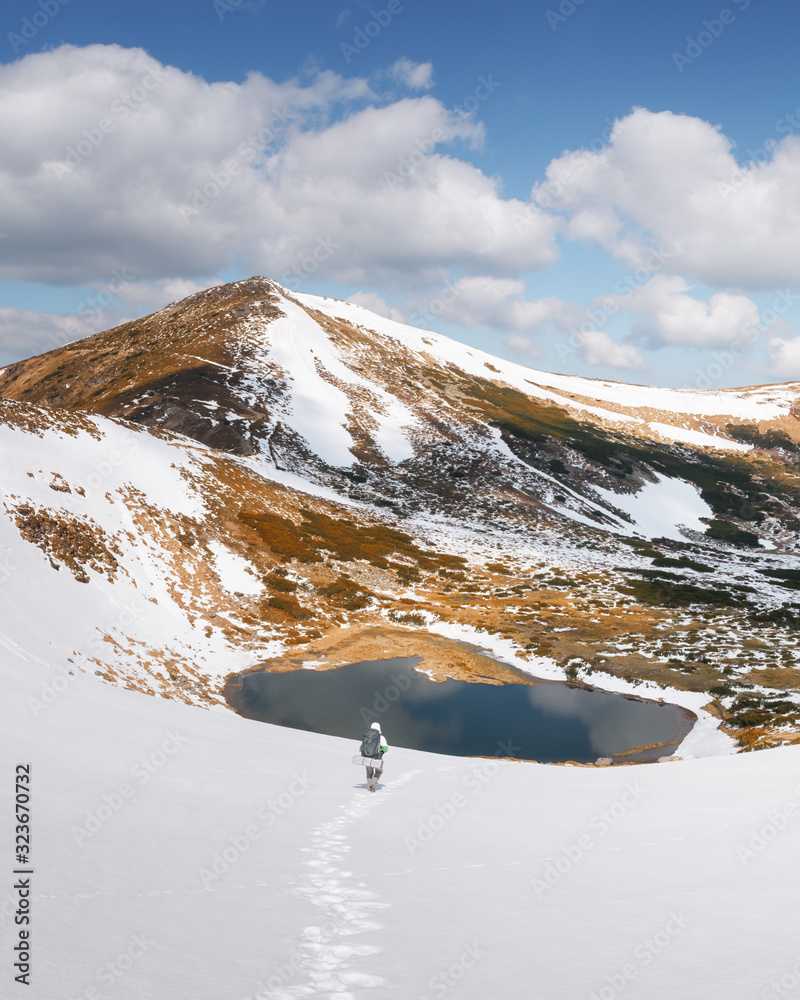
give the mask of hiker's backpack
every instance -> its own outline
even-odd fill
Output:
[[[381,733],[378,729],[369,728],[364,733],[361,745],[361,757],[378,758],[382,756],[380,749],[381,739]]]

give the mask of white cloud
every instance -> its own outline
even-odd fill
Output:
[[[389,75],[399,83],[412,90],[428,90],[434,85],[433,76],[433,66],[431,62],[421,63],[415,63],[403,56],[393,64],[389,71]]]
[[[387,304],[385,300],[375,293],[359,291],[348,296],[348,301],[360,305],[376,314],[401,323],[406,323],[405,315],[397,309]]]
[[[11,308],[0,308],[0,365],[6,364],[52,350],[65,344],[121,324],[144,314],[157,311],[173,302],[219,283],[213,280],[201,283],[185,279],[165,279],[152,283],[131,281],[122,276],[108,284],[95,283],[87,289],[86,295],[73,314],[49,314]]]
[[[605,366],[625,370],[633,370],[646,371],[647,367],[644,360],[633,345],[618,345],[604,330],[592,330],[577,334],[577,338],[580,344],[581,355],[586,363],[593,366]]]
[[[645,340],[650,348],[666,345],[689,346],[697,348],[727,346],[733,343],[740,345],[751,340],[757,332],[759,312],[755,303],[746,296],[721,292],[713,293],[707,301],[688,296],[689,284],[680,276],[658,274],[626,294],[607,297],[605,301],[612,301],[622,310],[631,312],[639,317],[633,328],[633,335]]]
[[[115,283],[109,290],[117,301],[141,307],[148,312],[155,312],[174,302],[219,284],[218,280],[212,279],[202,282],[180,278],[169,278],[150,283],[130,281]]]
[[[42,314],[31,311],[3,307],[0,311],[0,365],[4,365],[53,350],[65,344],[111,327],[126,319],[118,311],[111,309],[86,310],[75,315],[59,314]]]
[[[767,142],[760,162],[739,167],[732,152],[733,143],[716,127],[696,117],[637,109],[614,126],[608,146],[597,152],[571,151],[550,162],[545,182],[533,189],[541,204],[567,213],[569,234],[575,238],[595,240],[633,269],[640,266],[645,246],[663,248],[669,255],[663,270],[685,275],[715,288],[738,287],[754,290],[789,285],[800,281],[800,139],[790,135],[778,143]]]
[[[785,339],[777,337],[771,337],[768,343],[770,359],[769,374],[780,380],[800,380],[800,337]]]
[[[410,320],[415,322],[415,317],[424,319],[426,314],[464,325],[514,333],[546,333],[555,325],[562,330],[573,317],[573,308],[557,298],[526,299],[524,281],[516,279],[502,279],[484,275],[463,278],[446,286],[431,298],[410,303],[415,311]]]
[[[526,361],[539,360],[543,353],[541,342],[533,339],[532,337],[522,334],[509,334],[503,340],[503,344],[506,350],[513,355],[522,356]]]
[[[278,83],[254,72],[241,83],[214,83],[162,64],[141,50],[97,45],[36,53],[0,68],[0,220],[0,278],[89,286],[114,293],[107,326],[134,311],[150,311],[214,282],[205,280],[229,269],[269,275],[296,289],[321,281],[353,287],[387,287],[405,298],[396,310],[373,292],[351,296],[373,310],[429,327],[438,319],[504,333],[508,350],[531,354],[542,334],[584,328],[579,347],[587,363],[643,371],[645,362],[631,342],[620,347],[605,330],[585,332],[587,311],[552,297],[528,299],[521,277],[558,260],[558,234],[596,242],[631,268],[656,274],[630,291],[605,298],[634,319],[632,337],[649,347],[720,347],[753,333],[759,309],[740,289],[790,287],[800,281],[800,141],[792,136],[772,145],[760,163],[738,169],[730,142],[719,129],[695,117],[638,109],[614,125],[608,145],[597,152],[569,151],[551,163],[531,202],[502,197],[501,181],[451,154],[458,144],[480,149],[485,131],[475,114],[455,114],[432,95],[433,65],[403,58],[370,81],[311,69],[300,78]],[[69,319],[12,311],[2,315],[0,348],[28,340],[31,351],[64,334]],[[771,327],[775,372],[791,367],[795,343],[780,325]],[[399,100],[374,93],[381,79],[416,92]],[[690,281],[710,287],[707,301],[693,297]]]
[[[254,72],[242,83],[213,83],[161,64],[141,50],[95,44],[32,54],[0,69],[0,212],[7,238],[0,243],[0,277],[58,283],[109,282],[113,270],[127,268],[139,282],[171,275],[190,277],[219,273],[231,265],[292,283],[291,276],[373,285],[396,279],[408,287],[443,280],[451,269],[507,277],[549,265],[557,258],[556,233],[561,222],[534,208],[524,233],[513,222],[527,204],[500,196],[500,182],[467,163],[434,151],[431,143],[478,142],[483,132],[473,115],[454,116],[430,94],[386,104],[374,96],[367,81],[319,71],[304,85],[294,79],[280,84]],[[393,191],[384,182],[385,176],[413,154],[416,166]],[[424,82],[427,70],[412,67],[411,79]]]

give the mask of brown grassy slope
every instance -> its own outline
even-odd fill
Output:
[[[270,320],[280,315],[272,285],[265,279],[252,279],[247,282],[217,287],[194,295],[153,314],[7,367],[0,376],[0,397],[52,407],[86,411],[167,427],[229,451],[244,450],[238,436],[209,420],[197,401],[214,403],[255,423],[262,419],[265,413],[244,408],[234,392],[240,360],[246,347],[238,333],[242,320]]]

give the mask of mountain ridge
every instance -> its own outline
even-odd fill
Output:
[[[141,622],[106,630],[115,640],[72,657],[110,680],[203,703],[218,703],[225,675],[265,660],[277,666],[376,651],[375,629],[402,630],[430,657],[437,675],[485,676],[501,669],[491,658],[465,654],[456,640],[487,648],[530,673],[615,689],[692,694],[690,708],[729,719],[736,735],[756,745],[793,739],[800,722],[794,600],[800,483],[796,470],[799,429],[797,384],[711,392],[654,389],[538,373],[425,331],[416,331],[340,301],[292,293],[266,277],[199,292],[152,315],[0,371],[1,428],[15,439],[17,473],[4,498],[8,544],[28,566],[31,546],[55,566],[79,565],[79,573],[111,595],[127,572],[130,582],[164,604],[163,644],[146,640]],[[150,455],[174,489],[164,500],[137,456]],[[66,460],[48,441],[79,434],[85,453]],[[102,545],[120,564],[120,580],[98,579]],[[134,457],[107,445],[123,436]],[[170,645],[166,622],[172,616],[179,639]],[[148,548],[162,555],[155,569]]]

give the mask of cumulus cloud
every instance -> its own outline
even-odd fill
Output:
[[[433,86],[433,66],[431,62],[421,63],[415,63],[403,56],[393,64],[389,71],[389,75],[399,83],[411,90],[427,90]]]
[[[108,292],[118,302],[139,307],[141,311],[155,312],[174,302],[220,283],[214,278],[199,282],[189,279],[177,278],[168,278],[153,282],[120,281],[108,287]]]
[[[509,334],[503,340],[504,346],[508,352],[514,355],[522,356],[526,361],[537,360],[541,357],[543,353],[541,341],[536,340],[529,336],[521,334]]]
[[[614,295],[607,298],[622,309],[638,316],[631,333],[646,342],[649,347],[668,345],[687,346],[700,348],[715,347],[750,341],[758,331],[759,311],[755,303],[746,296],[721,292],[713,293],[707,301],[685,294],[690,290],[688,283],[681,276],[657,274],[625,295]]]
[[[431,94],[433,66],[403,58],[367,79],[310,68],[299,78],[278,83],[254,72],[242,82],[211,82],[161,63],[143,51],[113,45],[65,46],[0,66],[0,278],[85,286],[113,297],[78,329],[69,319],[6,310],[0,329],[0,349],[24,342],[45,350],[53,336],[82,335],[190,294],[235,265],[239,273],[263,273],[299,290],[321,280],[349,287],[391,288],[404,299],[396,309],[372,292],[351,296],[376,312],[428,327],[441,320],[503,333],[507,350],[533,355],[543,334],[569,330],[588,364],[645,370],[636,346],[717,347],[751,335],[759,323],[758,308],[743,291],[794,286],[800,278],[800,141],[792,136],[765,146],[757,162],[737,166],[731,143],[719,129],[695,117],[638,109],[614,124],[606,144],[565,153],[553,161],[529,200],[502,197],[501,181],[456,156],[455,149],[482,147],[485,132],[476,112],[451,111]],[[560,235],[596,242],[641,277],[630,290],[601,300],[634,318],[631,338],[621,347],[598,323],[583,322],[593,312],[551,297],[528,299],[521,277],[556,262]],[[770,346],[775,374],[791,369],[796,348],[791,332],[773,325]],[[709,287],[707,302],[692,295],[692,282]]]
[[[517,279],[502,279],[481,275],[472,277],[465,277],[447,285],[431,298],[410,303],[415,312],[409,320],[437,317],[460,324],[513,333],[546,333],[555,326],[563,329],[573,317],[573,308],[557,298],[526,299],[524,281]]]
[[[115,309],[105,309],[89,310],[75,315],[61,314],[42,314],[31,311],[3,307],[0,311],[0,365],[5,365],[21,359],[48,352],[65,344],[111,327],[128,318]]]
[[[376,314],[401,323],[406,323],[406,316],[399,310],[391,306],[381,297],[375,293],[359,291],[348,296],[348,301],[360,305]]]
[[[352,284],[442,281],[451,269],[506,277],[546,266],[557,258],[558,220],[520,200],[502,199],[498,180],[439,150],[451,142],[478,142],[482,132],[473,115],[453,115],[431,94],[389,102],[375,96],[367,80],[318,71],[307,80],[277,83],[255,72],[242,83],[212,83],[160,63],[141,50],[102,45],[34,53],[0,70],[0,216],[8,238],[0,242],[0,277],[61,283],[106,281],[114,269],[127,268],[140,281],[175,275],[191,277],[218,273],[231,265],[297,284],[312,276]],[[415,164],[392,190],[384,177],[413,156]],[[403,72],[417,86],[428,80],[428,69],[409,63]],[[534,222],[520,233],[513,217],[523,211],[531,212]]]
[[[594,366],[604,366],[624,370],[632,370],[647,371],[647,365],[635,347],[629,344],[621,345],[612,340],[608,333],[602,330],[591,330],[577,334],[582,358],[588,364]]]
[[[691,116],[637,109],[613,126],[608,145],[597,151],[570,151],[549,163],[545,180],[533,189],[534,200],[540,205],[566,213],[569,233],[575,239],[594,240],[632,268],[639,267],[647,245],[662,248],[669,254],[663,270],[684,275],[715,288],[738,287],[757,291],[800,281],[800,141],[795,135],[767,144],[751,162],[740,167],[733,154],[733,144],[717,127]]]
[[[780,380],[800,380],[800,337],[785,339],[778,337],[770,337],[768,344],[770,362],[768,370],[770,375]]]
[[[186,279],[165,279],[152,283],[129,280],[123,273],[108,284],[93,283],[73,314],[61,313],[49,314],[11,308],[0,309],[0,366],[52,350],[65,344],[116,326],[147,313],[158,311],[173,302],[219,283],[214,280],[199,282]]]

